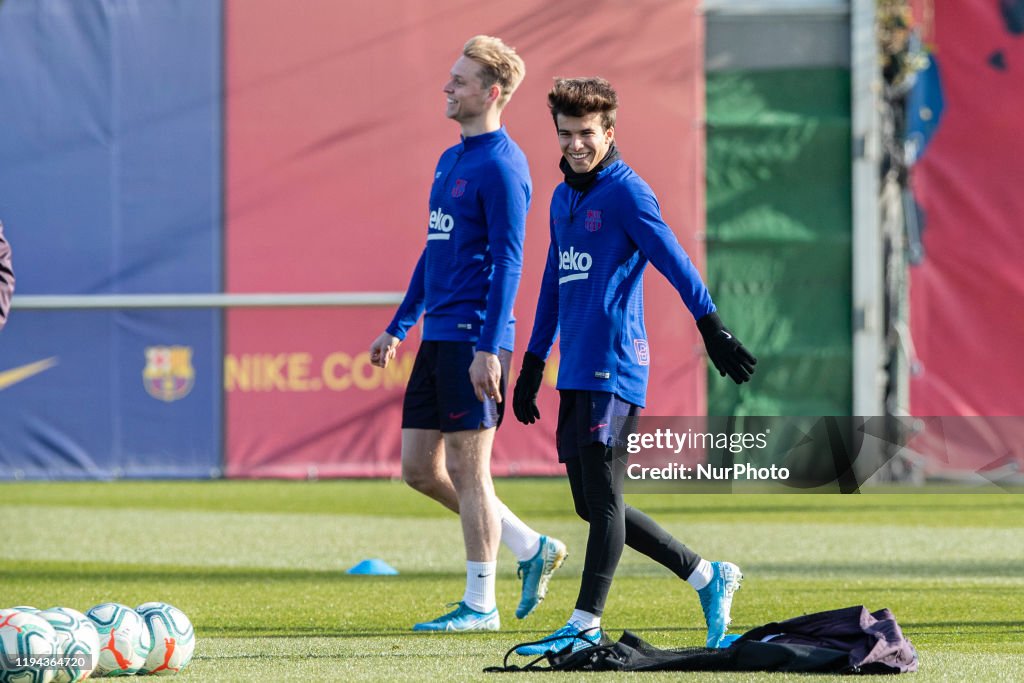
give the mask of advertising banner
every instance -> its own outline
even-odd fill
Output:
[[[19,311],[0,337],[0,430],[0,479],[62,479],[148,477],[208,477],[220,475],[221,394],[219,384],[219,311]]]
[[[911,270],[910,326],[919,370],[911,376],[910,407],[913,415],[1024,415],[1024,395],[1018,383],[1024,371],[1018,344],[1024,333],[1024,270],[1024,240],[1021,236],[1024,196],[1020,186],[1024,139],[1020,134],[1020,115],[1024,108],[1024,27],[1021,3],[1010,0],[966,3],[953,0],[936,0],[927,42],[936,63],[942,90],[942,117],[913,173],[912,186],[923,213],[923,260]],[[1011,452],[1024,438],[1024,432],[1010,431],[992,455]]]
[[[429,212],[428,193],[439,154],[459,141],[459,125],[445,118],[443,85],[466,40],[479,33],[499,36],[525,59],[528,74],[503,114],[504,125],[529,158],[533,184],[521,285],[515,308],[517,335],[514,363],[518,365],[529,337],[548,241],[548,203],[561,176],[558,170],[559,146],[545,98],[555,76],[601,75],[613,82],[621,100],[616,137],[623,156],[657,192],[665,217],[696,264],[703,263],[701,185],[702,28],[695,1],[646,3],[528,2],[470,5],[406,0],[378,5],[323,0],[304,3],[302,12],[282,12],[280,3],[267,0],[227,1],[227,170],[226,279],[228,292],[404,291],[425,242]],[[234,310],[228,313],[226,371],[226,469],[230,476],[398,476],[401,396],[419,340],[415,334],[399,348],[398,368],[382,371],[368,364],[369,344],[384,330],[395,309],[391,306],[371,309]],[[649,405],[667,412],[704,412],[703,350],[693,323],[677,295],[651,267],[645,285],[652,365]],[[556,354],[540,399],[542,421],[529,429],[515,422],[510,410],[495,444],[494,474],[560,474],[554,451]]]
[[[17,281],[13,309],[0,341],[0,478],[204,477],[219,474],[221,463],[221,316],[219,311],[61,310],[19,310],[18,297],[29,295],[101,295],[217,292],[221,287],[221,11],[218,3],[161,1],[131,2],[7,0],[0,5],[0,214],[12,252]]]

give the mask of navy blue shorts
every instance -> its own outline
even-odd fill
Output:
[[[623,400],[613,393],[583,390],[559,390],[560,401],[556,432],[556,445],[560,464],[578,457],[580,449],[595,443],[602,443],[608,447],[624,446],[629,432],[635,428],[641,408]]]
[[[469,370],[476,352],[473,342],[443,341],[422,341],[419,349],[407,387],[403,403],[402,428],[438,430],[442,432],[452,432],[483,429],[500,426],[505,404],[509,398],[506,391],[511,352],[500,348],[498,356],[502,370],[501,383],[502,403],[489,399],[481,403],[477,398],[469,377]]]

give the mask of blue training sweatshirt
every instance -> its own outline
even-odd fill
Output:
[[[528,350],[545,360],[555,339],[558,335],[561,356],[557,388],[611,392],[630,403],[645,406],[650,356],[644,320],[642,275],[649,260],[672,283],[695,320],[716,310],[705,284],[671,229],[664,223],[654,191],[621,159],[599,172],[589,189],[582,194],[563,183],[556,188],[552,198],[550,216],[551,241],[541,287],[536,316]]]
[[[466,138],[442,154],[436,168],[430,196],[426,246],[416,266],[403,301],[386,331],[402,340],[425,310],[423,339],[431,341],[472,341],[478,351],[497,353],[499,348],[514,349],[514,320],[512,308],[521,277],[523,241],[532,187],[526,156],[503,128],[496,131]]]

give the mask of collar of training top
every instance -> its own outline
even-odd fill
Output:
[[[504,126],[494,131],[468,137],[462,136],[463,148],[468,149],[490,145],[503,138],[508,136]]]
[[[575,190],[581,192],[586,192],[596,180],[599,173],[618,161],[621,157],[615,143],[612,142],[604,158],[592,170],[582,173],[573,171],[565,157],[561,157],[559,167],[565,178],[565,183]]]

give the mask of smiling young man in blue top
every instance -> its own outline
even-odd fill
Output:
[[[650,353],[644,324],[642,278],[648,260],[669,280],[696,321],[715,368],[738,383],[748,380],[757,361],[721,323],[706,286],[670,228],[664,222],[653,191],[621,158],[614,143],[617,95],[608,82],[600,78],[558,79],[548,98],[562,153],[561,166],[565,181],[554,191],[550,212],[551,241],[532,334],[514,393],[513,406],[517,419],[529,425],[540,417],[536,402],[546,358],[558,335],[560,358],[557,386],[561,396],[555,439],[559,459],[565,466],[577,514],[590,524],[582,579],[575,610],[565,625],[546,642],[517,648],[519,654],[539,654],[572,646],[574,650],[591,646],[599,640],[601,617],[624,544],[659,562],[697,590],[707,626],[706,646],[719,647],[729,622],[732,597],[742,577],[738,566],[727,562],[708,562],[667,533],[644,513],[623,503],[626,457],[614,452],[616,418],[632,418],[645,405]]]
[[[490,473],[490,458],[494,436],[505,409],[503,400],[514,337],[513,303],[521,276],[523,239],[532,186],[525,156],[500,123],[501,112],[525,74],[525,65],[515,51],[496,38],[478,35],[467,42],[445,85],[446,116],[460,124],[462,141],[441,154],[431,186],[426,242],[403,301],[389,327],[371,345],[371,361],[385,368],[411,326],[424,314],[422,341],[405,394],[402,422],[402,478],[411,486],[460,515],[467,559],[467,589],[456,609],[433,620],[416,624],[414,631],[497,630],[501,626],[495,598],[495,568],[499,542],[505,542],[518,559],[523,591],[516,618],[526,618],[545,596],[550,576],[566,558],[566,546],[556,539],[542,536],[522,522],[496,497]]]

